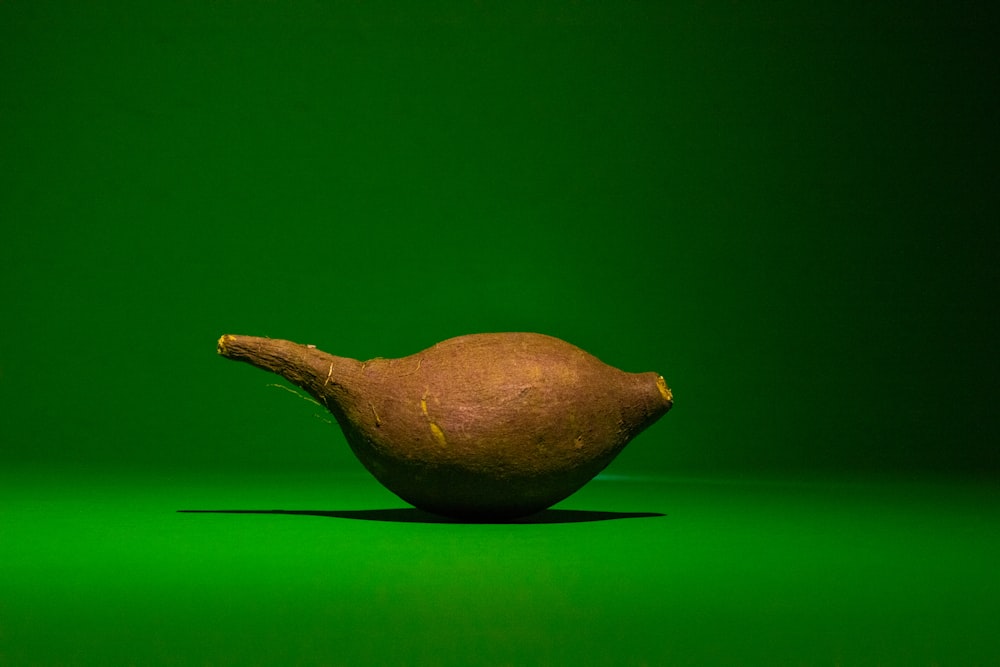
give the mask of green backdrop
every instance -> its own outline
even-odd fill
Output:
[[[259,371],[217,358],[214,342],[224,332],[288,338],[356,359],[407,355],[453,335],[484,331],[531,330],[559,336],[626,370],[661,372],[676,393],[674,411],[630,445],[608,471],[608,478],[786,479],[947,476],[996,482],[1000,466],[997,420],[997,89],[991,45],[996,27],[989,11],[927,3],[432,2],[214,2],[76,3],[7,1],[0,11],[0,463],[30,498],[50,497],[25,480],[118,480],[127,499],[144,475],[171,479],[286,480],[293,498],[296,478],[338,479],[361,469],[327,417]],[[177,521],[176,509],[260,507],[287,497],[276,491],[264,497],[170,497],[160,521]],[[5,558],[24,567],[35,558],[23,542]],[[622,664],[656,663],[656,655],[638,651]],[[317,491],[304,506],[337,509]]]
[[[831,6],[693,6],[671,3],[121,3],[6,2],[0,9],[0,112],[3,326],[0,332],[4,459],[113,466],[351,465],[336,435],[308,416],[308,407],[213,357],[215,339],[227,331],[291,338],[354,358],[405,355],[456,334],[527,329],[560,336],[627,370],[659,370],[677,391],[677,408],[664,425],[620,460],[628,471],[998,469],[995,417],[996,170],[995,87],[987,56],[988,23],[972,11]]]
[[[693,6],[674,3],[134,3],[90,5],[11,1],[0,7],[0,116],[3,324],[0,359],[5,459],[113,466],[352,465],[338,437],[309,415],[310,407],[213,357],[216,337],[228,332],[291,338],[354,358],[406,355],[455,334],[531,329],[560,336],[627,370],[658,370],[676,390],[677,407],[666,423],[622,456],[621,469],[666,471],[997,469],[996,386],[996,111],[985,20],[972,11],[827,5]]]

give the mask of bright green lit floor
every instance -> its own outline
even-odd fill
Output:
[[[356,475],[247,475],[207,476],[74,473],[12,470],[0,476],[0,665],[136,664],[523,665],[935,665],[1000,664],[1000,491],[995,484],[915,482],[800,482],[600,478],[536,522],[495,526],[431,522],[414,510],[385,512],[405,506],[363,473]],[[226,513],[178,510],[276,510],[290,511]]]

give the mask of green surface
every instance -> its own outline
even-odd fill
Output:
[[[1000,613],[1000,491],[996,487],[938,482],[731,481],[658,478],[597,480],[571,499],[525,523],[493,525],[442,523],[404,506],[366,476],[280,475],[169,477],[23,471],[1,478],[5,549],[0,550],[0,664],[618,665],[996,665],[1000,657],[996,628]],[[238,510],[242,512],[181,512],[177,510]]]
[[[0,1],[0,593],[0,663],[393,664],[996,664],[999,651],[986,630],[997,626],[996,527],[1000,458],[997,399],[998,169],[995,14],[970,5],[840,3],[502,2],[38,2]],[[520,329],[556,335],[627,371],[659,371],[675,391],[676,407],[564,507],[665,516],[497,527],[363,520],[343,516],[177,513],[182,509],[383,510],[401,505],[363,474],[329,417],[263,373],[217,358],[214,341],[225,332],[288,338],[358,359],[407,355],[453,335]]]

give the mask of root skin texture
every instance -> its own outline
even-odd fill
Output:
[[[557,338],[535,333],[471,334],[450,339],[406,358],[359,361],[329,354],[311,346],[278,339],[225,334],[218,341],[218,354],[276,373],[306,391],[333,414],[357,458],[387,488],[412,505],[441,515],[470,520],[504,520],[536,513],[569,496],[604,469],[634,437],[673,407],[673,393],[658,373],[626,373]]]

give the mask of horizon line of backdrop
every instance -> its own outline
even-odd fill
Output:
[[[557,335],[628,371],[660,371],[677,394],[675,410],[634,442],[613,465],[617,473],[1000,472],[994,400],[997,394],[997,86],[990,58],[995,21],[984,9],[918,3],[904,11],[865,3],[737,5],[552,1],[491,3],[0,3],[0,307],[0,437],[4,464],[226,470],[234,467],[358,469],[341,435],[314,406],[270,385],[277,379],[215,358],[215,340],[226,332],[289,338],[355,358],[405,356],[455,334],[528,329]]]

